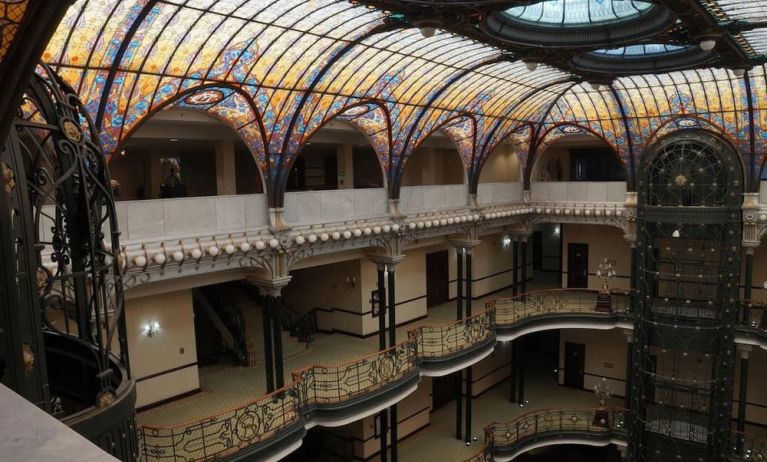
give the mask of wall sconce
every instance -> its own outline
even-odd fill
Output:
[[[554,233],[555,235],[559,235],[561,231],[560,230],[560,225],[559,227],[558,225],[554,227]]]
[[[156,321],[152,321],[144,325],[144,334],[148,337],[152,337],[160,332],[160,326],[158,322]]]
[[[502,245],[504,249],[509,248],[511,244],[512,241],[510,237],[508,236],[504,236],[502,240]]]
[[[356,286],[357,278],[352,276],[353,277],[346,277],[346,279],[345,281],[347,286],[351,287],[355,287]]]

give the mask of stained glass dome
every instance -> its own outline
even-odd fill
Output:
[[[688,49],[689,47],[680,45],[660,44],[643,44],[639,45],[634,45],[609,49],[605,49],[595,50],[593,53],[600,55],[631,58],[632,57],[640,57],[660,55],[682,51]]]
[[[505,14],[514,19],[538,24],[544,26],[583,26],[617,22],[638,17],[653,7],[651,2],[635,0],[546,0],[530,5],[511,8],[506,10]]]

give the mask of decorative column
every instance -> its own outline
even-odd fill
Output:
[[[749,246],[745,247],[746,253],[744,284],[744,303],[742,303],[742,324],[746,326],[751,326],[751,318],[750,305],[752,296],[753,276],[754,248]]]
[[[752,346],[748,345],[738,345],[737,349],[740,354],[740,373],[739,386],[738,407],[737,430],[741,435],[745,432],[747,397],[749,361],[749,355],[752,350]],[[737,442],[739,452],[742,451],[743,443],[742,437],[740,437]]]
[[[629,330],[624,330],[623,332],[626,337],[627,341],[626,380],[624,396],[625,395],[624,408],[629,409],[630,407],[630,392],[633,380],[634,371],[632,366],[633,362],[633,331]]]
[[[470,446],[472,439],[471,427],[472,419],[472,391],[473,371],[470,365],[466,370],[466,404],[465,413],[465,443]],[[465,315],[467,318],[472,316],[472,252],[471,248],[466,248],[464,252],[466,261],[466,287],[465,310]]]
[[[519,358],[515,353],[516,347],[516,342],[512,340],[510,347],[510,378],[509,401],[513,403],[516,401],[516,393],[517,395],[516,386],[517,376],[516,371],[517,365],[516,363]]]
[[[377,266],[377,281],[378,301],[379,351],[385,350],[387,345],[386,340],[386,289],[385,285],[386,275],[386,265],[378,263]],[[388,410],[384,409],[380,411],[378,416],[380,429],[380,458],[381,462],[387,462],[387,450],[388,446],[387,442],[388,428]]]
[[[459,321],[463,318],[463,267],[464,251],[463,247],[456,247],[457,275],[456,287],[457,291],[457,305],[456,320]],[[455,374],[456,387],[457,391],[456,404],[456,439],[462,439],[462,425],[463,401],[462,397],[463,389],[463,371],[459,370]]]
[[[528,242],[526,237],[521,238],[521,262],[522,266],[521,271],[521,285],[520,283],[521,294],[525,294],[527,291],[527,271],[528,267],[527,256],[527,252]]]
[[[517,374],[519,383],[518,390],[518,405],[523,408],[525,404],[525,366],[524,362],[526,345],[526,338],[527,337],[523,336],[517,339],[518,346],[517,355],[516,355],[519,359],[518,361],[519,365]]]
[[[512,243],[513,266],[512,271],[512,276],[513,280],[512,285],[512,295],[514,296],[518,295],[519,268],[519,241],[515,238]]]
[[[267,391],[271,392],[284,387],[284,365],[282,335],[282,307],[283,303],[281,291],[291,280],[290,275],[266,280],[261,279],[252,281],[259,289],[262,299],[262,307],[264,326],[264,337]]]
[[[396,312],[395,308],[396,304],[395,285],[395,263],[393,262],[388,265],[388,285],[389,319],[389,347],[394,347],[396,343]],[[391,462],[397,462],[398,458],[398,431],[397,403],[390,407],[389,414],[390,414],[391,440]]]

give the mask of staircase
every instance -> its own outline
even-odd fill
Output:
[[[234,283],[227,286],[228,294],[240,310],[245,321],[246,330],[245,334],[248,357],[247,364],[251,366],[264,363],[263,316],[259,300],[258,290],[243,283]],[[308,315],[298,315],[294,312],[287,310],[284,306],[281,311],[283,315],[283,328],[282,335],[283,357],[287,358],[295,355],[308,348],[309,344],[314,339],[314,323]],[[301,330],[301,335],[296,333]]]
[[[247,354],[245,338],[245,325],[241,314],[237,308],[216,295],[215,291],[209,289],[195,288],[192,293],[195,305],[203,310],[215,327],[221,334],[221,339],[228,350],[233,352],[240,362],[245,363],[247,359]]]

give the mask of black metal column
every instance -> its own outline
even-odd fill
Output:
[[[627,358],[626,363],[627,367],[626,374],[625,396],[624,407],[627,409],[631,408],[630,407],[631,402],[630,398],[634,372],[632,365],[633,365],[633,333],[628,331],[623,331],[627,338]]]
[[[745,302],[742,306],[742,321],[744,325],[749,326],[751,325],[750,317],[751,315],[750,310],[750,306],[752,294],[753,276],[753,259],[754,261],[753,249],[749,248],[747,251],[745,266],[744,295]]]
[[[272,342],[272,325],[271,316],[272,312],[271,307],[271,296],[262,297],[263,302],[261,307],[262,311],[263,323],[264,345],[264,354],[266,377],[266,384],[267,392],[270,393],[275,390],[274,383],[274,370]]]
[[[510,378],[509,401],[513,403],[516,399],[517,388],[516,386],[517,376],[516,372],[518,357],[515,353],[516,347],[516,342],[512,341],[510,345]]]
[[[281,389],[284,385],[284,361],[283,354],[282,331],[282,296],[270,296],[271,301],[272,313],[274,352],[275,376],[275,389]]]
[[[519,268],[519,243],[515,238],[512,243],[513,266],[512,271],[512,276],[513,280],[512,287],[512,295],[514,296],[518,295]]]
[[[389,347],[393,347],[396,343],[396,316],[395,307],[396,303],[395,288],[395,282],[394,265],[389,265],[388,278],[389,328]],[[397,450],[398,442],[397,428],[398,424],[397,409],[397,405],[395,404],[390,407],[389,413],[390,417],[391,453],[390,462],[397,462],[398,458]]]
[[[520,407],[524,406],[525,402],[525,363],[524,363],[526,344],[526,337],[523,336],[517,339],[518,345],[518,355],[519,359],[518,378],[519,382],[518,389],[518,403]]]
[[[637,287],[637,281],[636,260],[638,251],[636,245],[632,243],[631,248],[631,257],[630,284],[630,288],[634,291]],[[634,300],[631,297],[630,300]]]
[[[740,353],[740,377],[739,388],[738,407],[737,430],[741,434],[745,432],[746,415],[747,395],[749,360],[749,351],[741,348]],[[743,443],[739,440],[739,448]]]
[[[463,256],[464,258],[463,248],[456,248],[457,270],[457,278],[456,282],[457,294],[457,305],[456,320],[460,321],[463,317]],[[458,370],[455,374],[456,387],[457,391],[456,404],[456,439],[462,439],[462,428],[463,398],[462,400],[463,386],[462,381],[463,375],[463,371]]]
[[[528,267],[527,256],[527,246],[528,242],[526,239],[521,242],[521,266],[522,264],[521,273],[521,281],[520,285],[521,293],[523,294],[527,292],[527,271]]]
[[[473,379],[472,368],[470,365],[466,370],[466,397],[465,420],[465,443],[470,444],[472,440],[471,424],[472,422],[472,383]],[[466,249],[465,254],[465,258],[466,272],[465,277],[466,283],[465,316],[472,317],[472,254],[470,249]]]
[[[386,350],[386,298],[385,275],[385,267],[382,265],[378,265],[377,276],[379,332],[379,351]],[[378,416],[380,428],[380,458],[381,462],[387,462],[387,450],[388,418],[388,410],[384,409],[380,411]]]

